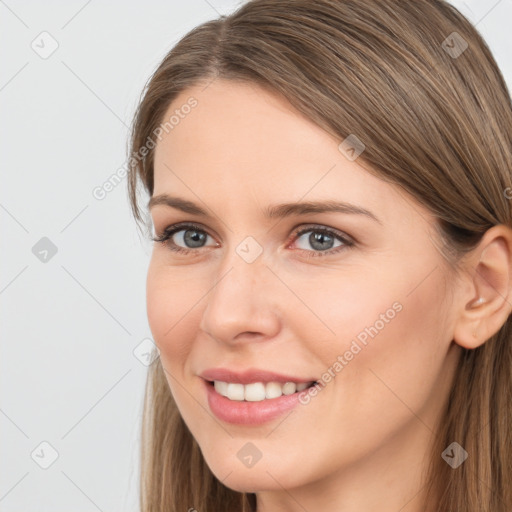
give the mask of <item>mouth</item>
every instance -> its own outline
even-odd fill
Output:
[[[318,381],[313,381],[298,383],[286,380],[284,382],[270,381],[249,382],[245,384],[238,382],[232,382],[216,380],[209,380],[202,378],[207,397],[208,406],[211,412],[219,419],[225,422],[249,427],[263,424],[275,420],[295,408],[301,403],[301,394],[310,387],[315,385]]]
[[[297,394],[317,384],[317,381],[305,382],[295,383],[297,382],[288,382],[284,383],[272,381],[266,382],[256,382],[245,384],[215,380],[204,380],[218,394],[232,401],[244,402],[259,402],[271,400],[279,398],[284,395],[287,396]]]
[[[254,367],[245,369],[235,368],[216,367],[204,370],[198,375],[201,379],[205,390],[209,409],[218,419],[228,423],[249,426],[260,425],[275,420],[295,408],[300,404],[304,405],[303,394],[311,387],[319,383],[312,374],[307,378],[304,370],[298,371],[294,374],[285,374]]]

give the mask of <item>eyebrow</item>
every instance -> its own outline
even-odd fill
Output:
[[[269,206],[264,212],[265,216],[270,219],[283,218],[295,215],[305,215],[315,213],[325,213],[334,212],[338,213],[362,215],[367,217],[381,224],[383,223],[370,211],[364,208],[350,203],[329,200],[323,201],[295,202]],[[204,209],[192,202],[178,197],[172,197],[166,194],[161,194],[156,196],[151,197],[148,203],[148,209],[158,205],[165,205],[182,211],[189,214],[207,217],[212,217]]]

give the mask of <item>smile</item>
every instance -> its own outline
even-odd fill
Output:
[[[297,384],[290,381],[285,383],[269,382],[256,382],[245,384],[222,381],[209,381],[201,379],[204,385],[209,409],[218,419],[228,423],[248,426],[261,424],[272,421],[300,404],[299,398],[301,392],[315,384],[314,382]]]

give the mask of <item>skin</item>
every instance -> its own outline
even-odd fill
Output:
[[[173,252],[166,243],[155,242],[147,276],[147,316],[173,396],[211,471],[227,486],[238,491],[257,492],[258,512],[308,510],[359,512],[369,510],[413,512],[426,511],[422,474],[426,467],[428,452],[462,347],[475,348],[497,331],[510,313],[510,230],[502,226],[493,227],[465,261],[466,274],[456,276],[436,244],[435,220],[424,207],[396,187],[378,179],[339,151],[339,141],[293,110],[284,99],[254,86],[217,79],[210,85],[189,88],[172,101],[166,119],[192,95],[199,104],[159,141],[155,150],[155,196],[165,193],[187,199],[208,210],[211,217],[192,215],[162,204],[151,208],[155,234],[183,220],[198,223],[208,236],[200,247],[185,255]],[[397,303],[402,309],[363,347],[309,403],[260,426],[240,426],[222,422],[211,413],[199,374],[210,367],[259,368],[318,380],[350,347],[353,340]],[[357,214],[317,213],[280,219],[266,219],[263,208],[278,203],[329,199],[351,203],[369,209],[381,222]],[[323,252],[307,241],[318,225],[337,230],[355,241],[334,254],[342,242],[335,237],[325,245],[330,255],[307,258],[308,254]],[[264,250],[250,265],[236,253],[237,246],[251,235]],[[263,456],[251,469],[243,466],[236,453],[250,440]],[[173,236],[175,244],[188,249],[182,231]],[[296,238],[294,229],[311,225],[311,231]],[[471,305],[480,295],[486,300],[480,306]]]

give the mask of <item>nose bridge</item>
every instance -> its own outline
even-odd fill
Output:
[[[269,288],[269,276],[272,272],[267,268],[262,248],[253,240],[245,239],[228,254],[219,267],[209,292],[205,298],[206,306],[203,312],[200,328],[216,339],[228,342],[232,340],[241,333],[258,333],[266,337],[273,335],[278,326],[275,304],[275,291]]]

